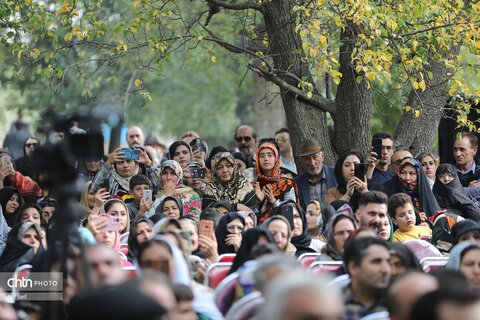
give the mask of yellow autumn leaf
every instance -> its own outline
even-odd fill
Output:
[[[426,89],[426,85],[424,80],[423,80],[418,83],[418,87],[423,91],[427,90]]]
[[[408,104],[406,107],[405,105],[405,111],[408,112],[412,109],[411,108]]]
[[[212,63],[216,63],[217,59],[216,56],[212,55],[210,59]]]
[[[333,69],[331,73],[333,82],[337,85],[339,85],[340,81],[341,81],[342,73],[335,70],[334,71]]]
[[[59,9],[56,14],[58,15],[60,14],[64,14],[70,11],[70,8],[67,3],[63,3],[61,7]]]
[[[313,93],[310,91],[307,92],[307,96],[310,100],[313,96]]]
[[[373,81],[375,80],[376,76],[375,72],[366,72],[365,75],[366,76],[368,80]]]
[[[415,113],[415,117],[418,118],[419,117],[421,113],[419,109],[416,109],[414,115]]]
[[[318,35],[320,36],[318,38],[321,43],[326,43],[327,41],[327,40],[326,36],[322,35]]]
[[[200,41],[204,39],[203,35],[198,35],[197,39]]]
[[[415,90],[418,90],[419,88],[419,83],[416,81],[414,81],[412,85]]]
[[[135,86],[138,87],[142,86],[142,81],[140,79],[136,79],[134,82]]]

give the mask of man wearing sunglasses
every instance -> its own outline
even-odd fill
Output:
[[[255,131],[251,126],[245,125],[241,125],[236,129],[234,138],[236,142],[238,150],[246,156],[247,162],[247,168],[255,167],[255,160],[254,158],[257,140],[257,135]]]

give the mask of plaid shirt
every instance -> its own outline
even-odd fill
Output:
[[[349,286],[345,287],[343,291],[345,304],[345,320],[357,320],[362,318],[369,314],[382,311],[386,311],[384,304],[383,296],[382,295],[372,306],[368,308],[363,305],[362,302],[358,301],[353,294],[349,284]]]
[[[325,196],[327,192],[327,188],[326,170],[322,170],[322,174],[320,180],[315,182],[312,181],[310,177],[309,177],[308,181],[309,183],[309,187],[310,199],[320,199],[321,201],[325,201]],[[309,204],[305,204],[306,207]]]

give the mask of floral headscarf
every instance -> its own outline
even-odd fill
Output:
[[[160,175],[163,173],[166,168],[169,168],[173,170],[178,178],[178,183],[180,183],[182,181],[183,177],[183,170],[178,162],[174,160],[167,160],[163,162],[161,166]]]
[[[412,191],[417,189],[417,185],[419,181],[420,177],[421,166],[419,162],[414,158],[407,158],[403,160],[402,161],[399,166],[399,179],[404,187],[406,188],[406,190]],[[413,166],[417,173],[417,177],[418,177],[416,182],[412,184],[413,183],[408,183],[401,178],[400,173],[407,165]]]

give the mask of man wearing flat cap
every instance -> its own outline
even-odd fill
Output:
[[[294,180],[297,184],[302,208],[305,209],[308,204],[313,200],[319,200],[324,201],[325,195],[329,188],[333,188],[337,186],[333,167],[324,164],[323,146],[322,148],[317,141],[308,138],[301,146],[299,156],[306,169],[306,171],[295,178]]]

